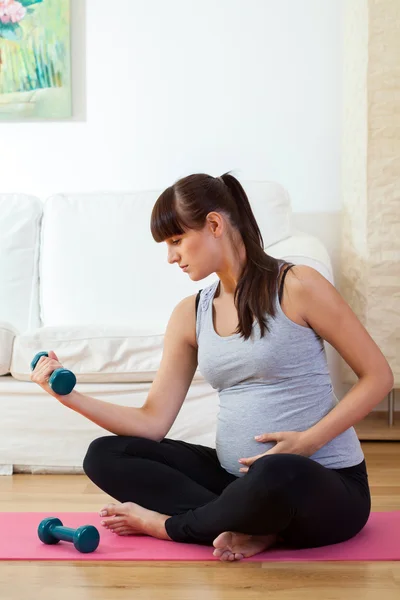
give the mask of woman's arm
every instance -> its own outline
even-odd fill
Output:
[[[60,395],[54,392],[49,383],[49,379],[54,370],[62,366],[54,352],[49,350],[48,357],[42,355],[31,374],[31,380],[39,385],[46,392],[55,398],[63,405],[83,415],[101,427],[117,435],[122,435],[144,437],[158,441],[163,438],[157,418],[144,406],[139,408],[133,407],[127,407],[99,400],[73,390],[69,395]]]
[[[335,348],[360,379],[331,412],[307,431],[307,436],[316,450],[338,435],[364,418],[375,406],[379,404],[392,389],[394,382],[393,373],[384,355],[350,307],[331,283],[317,271],[311,267],[301,265],[291,268],[294,274],[287,283],[292,298],[302,317],[314,331]]]
[[[137,436],[160,441],[162,437],[157,429],[158,426],[155,418],[142,407],[138,407],[123,406],[100,400],[73,390],[68,396],[58,396],[57,399],[65,406],[84,416],[101,427],[117,435],[128,436]]]

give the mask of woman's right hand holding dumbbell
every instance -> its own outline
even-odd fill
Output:
[[[54,351],[49,351],[47,356],[41,356],[38,360],[31,374],[31,381],[38,384],[45,391],[57,399],[65,398],[65,394],[58,394],[52,387],[49,382],[51,375],[58,369],[64,369]],[[74,377],[72,373],[69,371],[70,376]],[[72,381],[71,386],[73,387],[74,383]]]

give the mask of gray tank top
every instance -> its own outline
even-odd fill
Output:
[[[280,293],[276,292],[276,318],[267,317],[270,330],[261,338],[259,323],[255,320],[251,337],[246,341],[238,334],[222,337],[216,333],[213,323],[213,299],[219,284],[219,280],[200,291],[197,314],[196,335],[198,346],[198,367],[203,376],[218,393],[219,399],[216,440],[216,452],[222,467],[231,474],[241,478],[239,459],[254,456],[268,451],[275,443],[260,443],[253,439],[257,434],[285,431],[304,431],[319,421],[335,407],[338,401],[334,393],[326,356],[323,339],[312,329],[299,325],[287,317],[280,305]],[[354,466],[365,460],[355,429],[351,427],[326,444],[310,457],[324,466],[336,469]],[[280,269],[286,263],[280,260]]]

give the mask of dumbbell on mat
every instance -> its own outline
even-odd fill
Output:
[[[61,540],[73,543],[75,548],[82,553],[89,553],[95,551],[99,545],[100,537],[98,530],[94,526],[88,525],[82,526],[75,530],[70,528],[64,527],[60,519],[52,516],[41,521],[38,528],[38,535],[40,540],[45,544],[49,545],[56,544]]]
[[[68,395],[72,390],[75,386],[76,382],[76,378],[74,374],[69,370],[62,368],[60,368],[55,370],[52,374],[49,379],[49,385],[56,394],[61,395]],[[31,363],[31,370],[33,371],[35,368],[37,363],[42,356],[48,356],[48,352],[40,352],[36,354]]]

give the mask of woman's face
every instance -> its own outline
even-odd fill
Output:
[[[212,273],[218,271],[218,267],[220,262],[220,251],[218,241],[213,235],[210,226],[206,225],[204,229],[200,231],[190,230],[181,235],[174,236],[166,241],[168,250],[168,262],[171,264],[177,263],[180,267],[188,266],[182,273],[189,275],[192,280],[197,281],[202,280]]]

